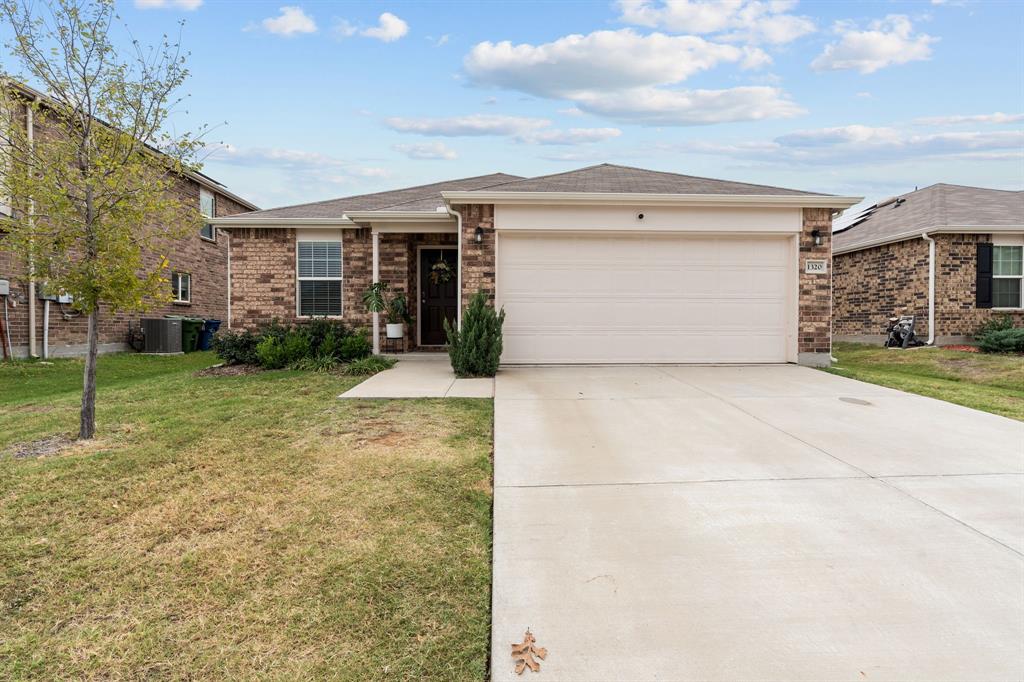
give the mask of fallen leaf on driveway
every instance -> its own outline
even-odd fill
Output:
[[[540,672],[540,665],[534,656],[542,660],[546,659],[547,651],[544,647],[535,647],[536,640],[532,633],[527,629],[522,643],[512,644],[512,656],[515,662],[515,672],[521,676],[527,667],[533,672]]]

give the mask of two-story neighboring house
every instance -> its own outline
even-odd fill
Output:
[[[128,350],[129,327],[138,327],[140,318],[173,314],[227,320],[229,310],[228,293],[229,250],[227,233],[207,223],[197,233],[178,239],[167,254],[144,254],[149,262],[165,255],[169,261],[169,285],[172,302],[152,302],[152,307],[144,313],[123,311],[115,314],[104,306],[100,319],[100,352]],[[14,357],[83,355],[86,347],[87,319],[66,302],[44,299],[46,292],[41,283],[30,281],[17,257],[4,245],[3,214],[9,215],[10,206],[0,206],[0,282],[7,280],[9,292],[5,298],[0,292],[0,316],[4,316]],[[200,172],[190,172],[178,177],[174,190],[182,200],[197,207],[203,215],[216,218],[254,210],[256,206],[231,192],[222,184]],[[21,119],[39,129],[30,116]],[[25,88],[35,98],[43,95]]]

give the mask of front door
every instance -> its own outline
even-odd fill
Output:
[[[420,301],[419,310],[420,344],[425,346],[446,344],[447,340],[442,321],[446,318],[450,324],[455,325],[457,310],[457,249],[425,248],[420,251],[419,266],[419,282]]]

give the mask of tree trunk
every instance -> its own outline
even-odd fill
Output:
[[[92,439],[95,433],[96,365],[98,350],[98,332],[99,310],[97,305],[88,316],[87,353],[85,363],[81,409],[79,439]]]

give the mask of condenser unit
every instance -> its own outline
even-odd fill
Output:
[[[182,321],[178,319],[154,318],[156,319],[142,319],[141,322],[144,335],[144,353],[172,354],[182,352]]]

